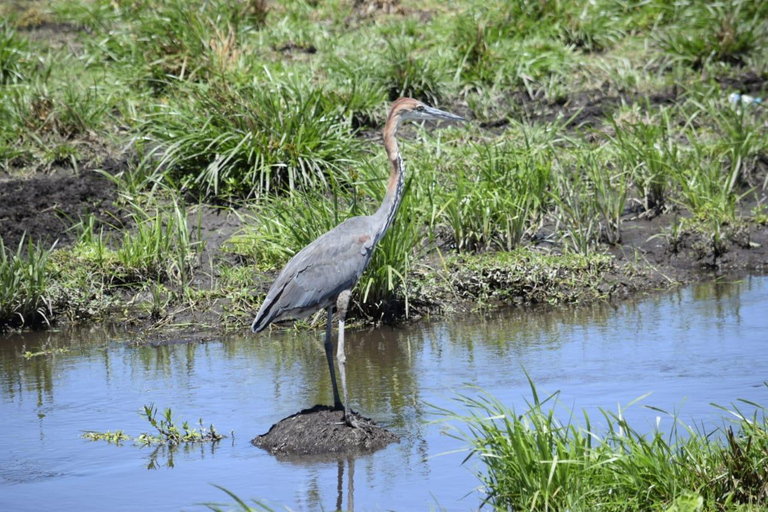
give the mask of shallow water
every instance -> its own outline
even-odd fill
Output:
[[[374,454],[348,460],[281,462],[248,442],[279,419],[319,402],[332,401],[320,332],[233,337],[202,343],[136,347],[128,335],[98,329],[0,337],[0,510],[201,510],[204,502],[232,503],[232,499],[211,484],[221,485],[245,499],[257,499],[280,510],[284,505],[294,510],[476,510],[481,500],[473,461],[460,465],[466,453],[447,453],[463,448],[462,442],[447,436],[429,404],[461,411],[454,399],[459,391],[474,396],[478,391],[465,385],[480,386],[507,405],[522,411],[531,394],[522,367],[530,374],[541,394],[560,390],[563,405],[594,412],[600,407],[613,409],[649,392],[649,396],[624,414],[650,430],[660,414],[642,405],[680,411],[681,419],[718,427],[724,414],[709,403],[732,404],[738,397],[768,404],[768,391],[762,383],[768,379],[768,277],[748,277],[741,281],[703,284],[636,302],[549,311],[514,310],[421,323],[413,327],[348,333],[348,377],[352,407],[402,435],[402,441]],[[200,445],[170,453],[131,445],[116,446],[80,439],[81,432],[121,429],[132,435],[151,430],[137,412],[147,403],[172,408],[175,418],[213,422],[220,431],[235,434],[215,445]],[[21,352],[42,347],[67,349],[54,355],[24,358]]]

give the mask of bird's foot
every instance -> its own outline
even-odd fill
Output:
[[[352,428],[358,428],[359,426],[353,415],[352,411],[346,408],[345,407],[344,414],[344,420],[346,425]]]

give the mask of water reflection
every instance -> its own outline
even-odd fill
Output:
[[[237,336],[209,342],[156,346],[136,345],[126,333],[109,328],[9,335],[0,338],[0,412],[8,434],[0,439],[0,509],[61,508],[131,510],[132,496],[144,494],[157,510],[177,510],[195,503],[221,501],[221,495],[207,484],[215,482],[241,495],[304,511],[360,508],[428,509],[437,503],[448,510],[476,509],[478,496],[460,500],[478,484],[468,469],[460,465],[463,455],[434,457],[458,448],[456,441],[441,435],[426,403],[454,408],[452,399],[464,383],[483,387],[509,406],[523,408],[528,392],[524,366],[544,394],[562,389],[562,401],[579,409],[625,403],[652,390],[650,404],[670,410],[687,400],[683,410],[696,418],[720,418],[708,403],[728,403],[740,397],[765,402],[755,386],[768,378],[768,317],[768,277],[750,277],[742,280],[707,283],[614,306],[607,304],[553,310],[522,308],[421,323],[409,328],[380,328],[347,333],[347,374],[352,407],[398,433],[403,440],[381,452],[358,458],[289,462],[273,458],[247,442],[280,419],[315,404],[332,402],[332,392],[322,344],[324,333],[284,331],[260,336]],[[239,438],[219,445],[195,445],[177,450],[110,446],[78,439],[83,430],[123,430],[132,435],[150,428],[137,412],[149,403],[174,409],[174,417],[196,423],[199,417],[226,433],[233,429]],[[95,490],[90,502],[65,501],[74,476]],[[25,357],[25,352],[49,351],[50,355]]]
[[[140,449],[149,450],[148,454],[145,458],[147,470],[155,470],[159,468],[166,468],[171,469],[175,467],[175,455],[180,454],[184,454],[188,460],[192,455],[200,459],[204,459],[208,456],[214,456],[219,445],[220,441],[206,443],[189,443],[177,445],[168,445],[146,446]]]

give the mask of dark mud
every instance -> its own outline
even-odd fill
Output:
[[[385,447],[394,442],[399,442],[399,436],[379,426],[373,421],[355,412],[353,415],[358,425],[357,429],[349,427],[344,423],[343,410],[336,410],[328,406],[316,405],[284,419],[271,427],[267,433],[256,437],[251,442],[256,446],[262,448],[282,459],[329,456],[370,453]]]
[[[674,86],[646,95],[634,93],[611,92],[609,83],[600,88],[578,92],[563,98],[554,100],[530,95],[526,89],[511,91],[504,100],[507,106],[506,110],[530,122],[553,122],[561,118],[566,127],[573,129],[582,128],[599,128],[619,107],[638,104],[642,106],[657,107],[664,105],[671,105],[679,101],[684,96],[684,89]],[[749,71],[733,77],[718,77],[716,81],[724,92],[724,102],[729,92],[738,92],[744,94],[758,94],[765,89],[768,76]],[[510,118],[498,118],[481,123],[482,127],[495,132],[511,123]]]
[[[117,190],[115,183],[99,173],[89,170],[84,170],[76,174],[70,171],[62,171],[54,173],[37,173],[30,177],[0,179],[0,236],[7,247],[15,248],[25,234],[35,242],[68,244],[78,236],[70,228],[89,214],[93,215],[100,225],[119,227],[123,224],[116,204]],[[111,173],[121,168],[122,162],[110,160],[105,162],[102,168]]]
[[[565,127],[573,129],[597,128],[604,124],[609,116],[621,106],[638,104],[656,107],[675,103],[679,93],[675,88],[645,96],[625,94],[607,95],[600,89],[578,93],[563,99],[554,101],[548,99],[532,97],[524,90],[512,92],[506,100],[509,105],[509,110],[515,112],[521,118],[529,122],[546,122],[551,123],[561,119]],[[481,127],[493,131],[497,131],[510,124],[510,118],[501,118],[481,123]]]

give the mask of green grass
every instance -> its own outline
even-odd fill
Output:
[[[625,224],[631,219],[674,213],[687,225],[667,224],[651,235],[679,256],[717,264],[745,230],[765,227],[748,215],[767,190],[765,108],[729,104],[731,91],[766,97],[766,3],[743,0],[693,1],[460,1],[453,3],[401,1],[393,13],[358,8],[349,1],[312,2],[215,0],[114,2],[107,0],[57,0],[45,3],[3,5],[0,32],[0,169],[12,177],[107,167],[107,162],[125,162],[113,176],[129,224],[103,233],[95,225],[89,239],[51,254],[52,306],[67,318],[99,318],[126,299],[153,318],[171,316],[179,307],[205,307],[229,299],[227,315],[240,319],[259,302],[262,272],[278,269],[296,251],[346,217],[373,212],[381,197],[387,169],[379,138],[390,101],[406,94],[468,117],[471,122],[454,128],[404,128],[401,147],[409,170],[408,192],[395,225],[379,247],[354,297],[360,318],[402,317],[415,298],[415,277],[460,254],[554,251],[598,258],[606,250],[628,251]],[[182,211],[202,202],[233,209],[248,226],[201,266],[199,241],[172,210],[174,201]],[[239,264],[251,270],[250,277],[232,269]]]
[[[525,236],[535,234],[548,203],[546,196],[551,183],[550,154],[538,154],[525,148],[504,143],[496,146],[480,145],[471,148],[471,152],[456,163],[453,179],[446,184],[446,197],[442,212],[443,220],[451,229],[455,246],[458,250],[479,252],[493,249],[511,251],[522,243]]]
[[[710,61],[743,64],[748,55],[764,48],[765,44],[766,9],[763,2],[752,2],[741,0],[727,0],[712,3],[704,6],[695,2],[683,2],[675,5],[674,21],[657,38],[660,45],[666,53],[693,67],[700,68]]]
[[[439,104],[443,96],[442,87],[443,79],[441,75],[444,71],[439,60],[427,59],[419,55],[419,51],[412,38],[405,36],[400,36],[386,41],[387,48],[381,73],[382,83],[388,92],[390,102],[400,97],[412,97],[431,104]]]
[[[232,87],[191,86],[183,91],[175,107],[160,106],[148,118],[144,129],[146,136],[157,149],[144,163],[157,169],[164,179],[184,190],[198,191],[203,197],[251,197],[273,190],[289,190],[327,183],[328,175],[346,169],[360,151],[360,143],[351,137],[352,129],[346,110],[330,106],[324,90],[300,84],[278,83],[256,83]]]
[[[49,276],[46,265],[53,248],[48,249],[23,238],[15,251],[5,247],[3,242],[0,238],[0,330],[17,327],[38,325],[44,323],[49,323],[52,313],[50,301]]]
[[[0,85],[5,85],[23,81],[28,79],[30,75],[34,70],[35,59],[30,51],[28,40],[22,36],[10,25],[5,21],[0,24]]]
[[[139,209],[133,214],[134,230],[125,232],[121,243],[115,252],[115,258],[122,281],[130,283],[141,283],[148,280],[167,279],[184,289],[190,280],[195,247],[199,242],[193,242],[193,234],[189,228],[186,210],[174,202],[173,208],[152,214]],[[94,240],[97,251],[101,251],[101,241]]]
[[[626,407],[615,413],[601,408],[598,420],[583,412],[582,419],[557,402],[558,393],[541,398],[531,382],[531,399],[523,411],[512,410],[487,394],[476,396],[461,395],[457,400],[466,413],[443,412],[451,419],[459,422],[457,437],[469,442],[470,456],[481,461],[480,479],[488,502],[496,508],[507,510],[692,510],[759,510],[768,503],[768,479],[764,470],[765,461],[768,456],[768,425],[765,408],[752,402],[744,402],[730,408],[716,406],[737,419],[712,432],[684,424],[676,415],[658,411],[664,424],[671,420],[671,426],[664,430],[657,426],[651,433],[632,425],[625,418]]]

